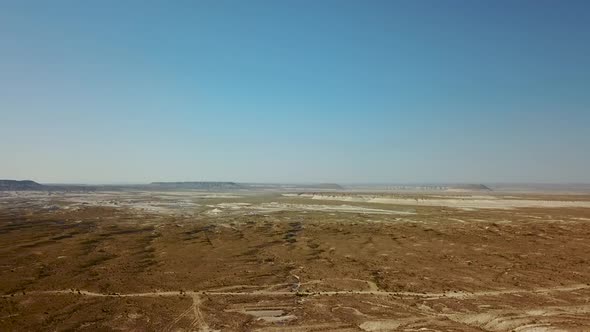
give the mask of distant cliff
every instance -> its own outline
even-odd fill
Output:
[[[153,189],[187,189],[210,190],[223,190],[238,189],[242,189],[246,188],[245,186],[238,184],[234,182],[212,182],[207,181],[203,182],[153,182],[148,186]]]
[[[452,191],[453,190],[475,191],[492,191],[492,189],[485,185],[481,184],[460,184],[458,185],[453,185],[448,187],[448,190]]]
[[[45,190],[45,186],[33,181],[29,180],[17,181],[19,180],[0,180],[0,191],[14,191],[37,190]]]
[[[14,180],[0,180],[0,191],[90,191],[113,190],[185,190],[189,189],[212,191],[245,189],[249,186],[239,184],[232,182],[155,182],[148,184],[124,185],[83,185],[71,184],[45,185],[29,180],[20,181]]]

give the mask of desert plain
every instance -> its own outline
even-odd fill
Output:
[[[0,191],[0,330],[7,331],[590,331],[590,194],[573,194],[469,192],[398,193],[325,191],[309,192],[128,190],[124,191]]]

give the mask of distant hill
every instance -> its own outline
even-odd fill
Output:
[[[29,180],[20,181],[14,180],[0,180],[0,191],[90,191],[113,190],[184,190],[188,189],[213,191],[245,189],[249,187],[232,182],[154,182],[149,184],[127,185],[96,185],[92,186],[84,185],[67,184],[45,185]]]
[[[0,180],[0,191],[13,191],[36,190],[45,190],[45,186],[33,181],[29,180],[17,181],[19,180]]]
[[[460,184],[458,185],[453,185],[449,186],[447,190],[451,191],[455,190],[456,191],[492,191],[492,189],[485,185],[481,184]]]
[[[311,185],[310,188],[311,188],[335,190],[341,190],[345,189],[340,185],[335,183],[319,183],[321,184]]]
[[[64,184],[60,185],[48,184],[40,184],[34,181],[28,180],[24,180],[20,181],[16,180],[0,180],[0,191],[69,191],[74,191],[78,192],[83,191],[97,191],[97,186],[77,185],[68,185]]]
[[[245,186],[238,184],[234,182],[212,182],[206,181],[204,182],[152,182],[148,187],[155,189],[187,189],[210,190],[229,190],[242,189],[246,188]]]

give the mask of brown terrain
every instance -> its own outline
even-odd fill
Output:
[[[590,195],[574,195],[471,193],[422,194],[264,193],[235,193],[125,191],[80,193],[49,192],[0,192],[0,331],[354,331],[590,331]]]

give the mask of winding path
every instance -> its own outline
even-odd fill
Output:
[[[291,296],[295,295],[306,296],[323,296],[346,295],[363,295],[405,297],[431,299],[450,298],[465,299],[484,296],[492,296],[516,294],[538,294],[563,291],[574,291],[578,290],[589,289],[590,285],[582,284],[543,288],[538,288],[529,290],[523,289],[495,290],[471,292],[456,291],[432,293],[428,292],[394,292],[378,290],[355,290],[333,291],[275,291],[263,290],[241,291],[227,291],[214,289],[198,291],[164,291],[120,294],[118,293],[103,293],[81,290],[58,290],[32,291],[26,292],[26,295],[52,295],[75,294],[86,296],[99,297],[143,297],[166,296],[191,296],[194,298],[204,294],[208,295],[237,296]],[[17,294],[2,295],[3,298],[22,295],[22,293],[16,293]],[[241,286],[231,286],[234,287],[243,287]]]

